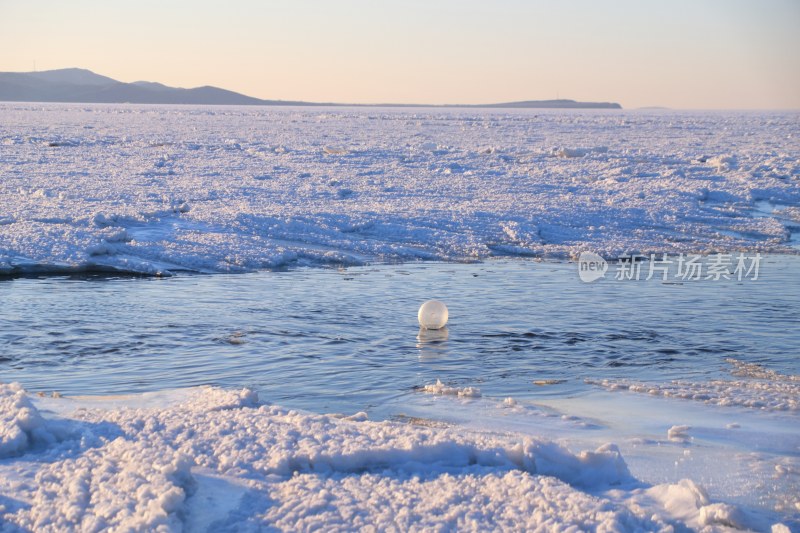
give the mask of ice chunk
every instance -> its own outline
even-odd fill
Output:
[[[473,387],[467,387],[461,388],[448,386],[441,382],[441,380],[437,379],[436,383],[426,385],[420,389],[422,392],[439,395],[449,395],[461,397],[474,398],[482,397],[480,389]]]
[[[679,441],[684,442],[689,440],[689,431],[692,427],[685,425],[674,425],[668,429],[667,434],[668,439],[674,441]]]
[[[44,420],[23,389],[18,383],[4,384],[0,382],[0,459],[20,454],[24,452],[35,444],[40,443],[52,443],[57,439],[47,428]]]

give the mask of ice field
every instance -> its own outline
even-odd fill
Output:
[[[800,113],[758,112],[590,111],[201,107],[0,103],[0,531],[158,531],[368,530],[383,531],[794,531],[800,529],[800,256]],[[762,254],[758,279],[637,280],[580,281],[574,259],[587,250],[613,261],[622,254]],[[451,315],[446,330],[424,331],[417,324],[418,305],[432,297],[446,302]]]
[[[237,108],[219,108],[0,104],[0,272],[109,269],[165,274],[171,271],[236,272],[295,265],[344,264],[425,259],[472,260],[504,255],[567,257],[588,249],[609,257],[626,252],[679,252],[737,250],[786,251],[800,223],[798,113],[686,113],[663,111],[523,111]]]

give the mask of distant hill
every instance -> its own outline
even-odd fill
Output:
[[[623,108],[620,104],[611,102],[582,102],[566,99],[558,99],[556,100],[525,101],[480,105],[471,107],[506,108],[577,108],[586,109],[590,108],[597,109],[619,109]]]
[[[223,89],[209,86],[187,89],[169,87],[160,83],[148,82],[125,83],[97,74],[85,69],[70,68],[50,71],[21,73],[0,73],[0,101],[72,102],[77,103],[126,103],[149,104],[192,104],[215,105],[309,105],[303,102],[296,102],[258,99]]]
[[[126,83],[79,68],[70,68],[48,71],[20,73],[10,72],[0,73],[0,101],[99,103],[174,104],[218,105],[288,105],[299,106],[322,105],[329,106],[354,104],[313,103],[300,101],[263,100],[220,88],[208,86],[187,89],[170,87],[156,82],[141,81]],[[452,105],[444,107],[484,108],[577,108],[622,109],[617,103],[596,103],[561,100],[529,101],[476,105]],[[407,104],[381,104],[392,107],[433,107],[427,105]]]

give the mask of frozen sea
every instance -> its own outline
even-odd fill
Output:
[[[0,104],[0,514],[0,530],[137,529],[190,530],[425,529],[790,531],[800,527],[800,259],[796,254],[800,219],[800,116],[796,113],[716,113],[649,111],[498,111]],[[642,279],[615,279],[619,257],[634,254],[674,260],[668,272],[645,279],[653,261],[641,261]],[[445,331],[424,331],[416,324],[417,307],[431,297],[447,302],[451,318]],[[609,260],[605,279],[582,282],[576,258],[588,250]],[[698,254],[707,271],[696,281],[675,271],[680,256]],[[736,272],[737,258],[758,259],[758,272]],[[707,269],[720,254],[729,262],[721,278]]]

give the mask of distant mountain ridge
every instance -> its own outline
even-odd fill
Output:
[[[0,72],[0,101],[34,102],[93,103],[178,104],[215,105],[277,105],[310,106],[320,105],[331,106],[373,106],[368,104],[317,103],[297,101],[259,99],[217,87],[205,86],[187,89],[170,87],[157,82],[141,81],[125,83],[78,67],[37,72]],[[378,104],[374,106],[401,107],[449,107],[472,108],[561,108],[584,109],[621,109],[620,104],[608,102],[578,102],[573,100],[557,99],[559,100],[528,101],[488,104],[462,105]]]
[[[176,88],[153,82],[143,82],[125,83],[84,69],[70,68],[49,71],[20,73],[0,73],[0,101],[72,102],[77,103],[126,103],[149,104],[196,104],[219,105],[303,105],[303,102],[294,102],[261,100],[223,89],[207,86],[188,89]]]
[[[525,101],[465,106],[466,107],[505,108],[583,108],[606,109],[622,109],[621,104],[610,102],[583,102],[567,99],[557,99],[555,100],[547,100]]]

